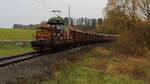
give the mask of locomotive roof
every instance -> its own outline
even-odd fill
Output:
[[[54,18],[50,18],[47,23],[47,24],[56,25],[64,25],[64,21],[63,18],[59,17],[52,17]]]

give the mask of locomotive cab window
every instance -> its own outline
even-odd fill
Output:
[[[64,22],[62,18],[58,17],[54,18],[49,19],[48,24],[49,27],[51,28],[64,29]]]
[[[63,25],[50,25],[49,23],[48,27],[52,28],[63,29],[66,27]]]
[[[57,29],[64,29],[65,28],[64,25],[56,25]]]

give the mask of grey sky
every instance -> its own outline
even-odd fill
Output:
[[[55,16],[51,13],[49,13],[48,9],[43,7],[35,2],[33,2],[38,0],[0,0],[0,28],[8,27],[12,27],[13,24],[35,24],[39,23],[44,20],[46,20],[50,17]],[[107,0],[71,0],[71,16],[75,18],[84,17],[94,18],[103,17],[103,9],[106,5],[107,4]],[[63,15],[63,17],[67,16],[67,5],[69,0],[41,0],[44,1],[47,6],[52,9],[59,9],[63,11],[62,17]]]

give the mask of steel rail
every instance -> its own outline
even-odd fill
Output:
[[[0,58],[0,67],[3,67],[15,64],[16,63],[17,63],[27,60],[31,59],[35,57],[40,56],[40,51],[33,51],[35,52],[30,52],[22,54],[12,56]]]

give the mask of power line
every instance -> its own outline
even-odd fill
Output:
[[[54,13],[53,10],[45,4],[47,4],[45,1],[41,0],[31,0],[37,3],[46,8],[49,10],[49,9],[53,11],[49,11],[50,13],[53,12],[55,16],[56,14],[57,18],[58,16],[55,11]]]
[[[40,1],[47,4],[44,0],[38,0]]]
[[[48,9],[52,9],[50,8],[46,5],[40,0],[31,0],[35,2]]]
[[[49,5],[50,4],[46,4],[48,3],[43,0],[37,0],[46,6],[46,7],[50,9],[53,10],[49,7],[48,7]]]

